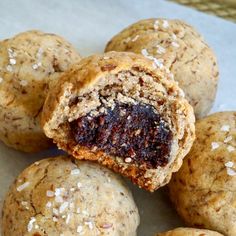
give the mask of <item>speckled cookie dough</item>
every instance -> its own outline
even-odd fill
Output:
[[[185,228],[176,228],[176,229],[161,233],[160,233],[155,236],[223,236],[223,235],[214,231],[211,231],[203,229]]]
[[[181,168],[173,177],[169,185],[170,196],[178,212],[183,218],[189,226],[193,226],[215,230],[229,236],[236,236],[236,149],[236,112],[220,112],[211,115],[201,120],[196,123],[196,139],[191,150],[185,159]]]
[[[38,31],[29,31],[17,35],[14,37],[0,42],[0,131],[0,140],[9,146],[21,151],[30,152],[35,152],[47,148],[51,143],[46,137],[40,127],[39,120],[43,104],[50,85],[59,78],[64,71],[68,69],[71,65],[80,59],[80,57],[75,49],[72,45],[59,36],[53,34],[45,33]]]
[[[72,236],[76,235],[91,236],[101,235],[108,236],[135,236],[137,227],[139,224],[139,217],[138,210],[132,197],[131,193],[118,176],[109,170],[96,164],[91,162],[74,160],[74,158],[60,156],[42,160],[33,164],[22,172],[11,187],[6,197],[3,209],[2,230],[3,236]]]
[[[149,60],[137,54],[128,52],[112,52],[104,54],[91,56],[83,59],[66,73],[63,78],[50,92],[46,100],[42,114],[42,124],[46,135],[54,140],[57,145],[77,158],[94,160],[128,177],[142,188],[152,191],[169,182],[172,173],[178,170],[182,163],[183,157],[189,152],[195,136],[194,127],[194,114],[192,108],[184,97],[183,93],[174,80],[168,79],[168,75],[162,72]]]
[[[205,116],[211,108],[214,101],[217,87],[218,77],[218,68],[215,55],[211,48],[207,45],[201,35],[191,26],[179,20],[155,19],[142,20],[126,28],[111,39],[107,45],[105,51],[130,51],[142,54],[167,71],[178,81],[179,85],[184,91],[188,100],[193,107],[197,118]]]

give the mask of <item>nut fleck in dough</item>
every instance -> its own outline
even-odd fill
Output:
[[[38,31],[29,31],[17,35],[14,37],[0,42],[0,131],[0,139],[9,146],[21,151],[30,152],[35,152],[47,148],[51,143],[46,137],[41,129],[39,120],[41,113],[42,107],[49,89],[50,83],[57,80],[62,73],[66,70],[74,63],[80,59],[80,57],[72,45],[59,36]]]
[[[197,118],[205,116],[211,108],[214,101],[217,88],[218,74],[218,67],[216,63],[216,58],[213,51],[204,41],[201,35],[191,26],[179,20],[153,19],[145,19],[147,20],[142,20],[128,27],[112,38],[106,47],[105,51],[130,51],[143,54],[146,57],[156,62],[161,67],[165,66],[166,70],[171,72],[174,76],[175,80],[178,81],[179,85],[184,91],[188,100],[193,107]]]
[[[128,52],[111,52],[103,55],[95,55],[82,60],[68,71],[54,88],[50,91],[45,103],[42,118],[43,127],[46,135],[54,140],[57,145],[77,158],[94,160],[128,177],[139,186],[152,191],[169,182],[172,172],[177,171],[181,165],[183,157],[189,152],[194,138],[194,116],[192,108],[184,97],[182,91],[174,80],[168,79],[167,74],[161,71],[149,60],[140,55]]]
[[[203,229],[185,228],[176,228],[176,229],[161,233],[160,233],[155,236],[223,236],[223,235],[214,231],[211,231]]]
[[[72,236],[77,235],[90,236],[94,235],[115,236],[135,236],[137,227],[139,223],[139,217],[138,210],[132,197],[131,193],[118,176],[107,169],[91,162],[74,160],[73,158],[61,156],[42,160],[33,164],[22,172],[11,187],[6,198],[4,203],[2,224],[3,236]]]
[[[169,185],[170,196],[178,212],[183,218],[189,226],[195,226],[215,230],[229,236],[236,236],[236,150],[236,112],[219,112],[200,120],[196,124],[196,139],[191,150],[185,159],[181,168],[173,177]]]

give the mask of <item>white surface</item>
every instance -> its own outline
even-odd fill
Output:
[[[115,34],[125,27],[134,22],[143,18],[160,17],[183,19],[197,28],[199,32],[203,34],[207,41],[214,49],[218,57],[220,68],[220,82],[215,105],[213,110],[236,110],[236,89],[236,64],[236,25],[227,21],[192,10],[169,2],[158,0],[119,0],[114,1],[104,0],[87,1],[83,0],[58,1],[52,0],[20,0],[16,1],[4,0],[0,0],[0,39],[10,37],[19,32],[31,29],[39,29],[44,31],[56,33],[63,36],[75,45],[83,56],[89,55],[98,52],[102,52],[107,41]],[[139,236],[151,236],[155,233],[163,230],[170,229],[176,226],[181,226],[182,224],[168,201],[163,189],[151,194],[132,186],[135,197],[140,210],[141,218],[141,224],[139,228]],[[53,150],[35,155],[26,155],[10,149],[0,143],[0,199],[2,199],[9,185],[20,171],[30,163],[38,159],[55,154]]]

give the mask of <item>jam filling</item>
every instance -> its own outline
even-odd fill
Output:
[[[171,148],[172,138],[172,133],[166,122],[156,113],[151,105],[143,104],[132,104],[116,103],[114,109],[106,108],[106,112],[95,115],[90,112],[86,115],[70,123],[71,132],[74,139],[79,145],[88,147],[94,150],[101,150],[108,154],[121,157],[128,163],[136,163],[139,165],[145,164],[149,168],[156,168],[159,166],[164,167],[168,162]]]

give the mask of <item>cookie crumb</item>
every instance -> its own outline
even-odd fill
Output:
[[[7,65],[6,69],[8,72],[12,72],[13,70],[12,66],[11,65]]]
[[[153,26],[155,30],[158,30],[159,25],[159,21],[157,20],[156,19]]]
[[[112,227],[114,225],[110,223],[104,223],[101,227],[101,228],[106,229],[108,229]]]
[[[221,131],[228,132],[230,130],[230,126],[228,125],[224,125],[221,127]]]
[[[137,35],[130,41],[135,42],[139,37],[139,35]]]
[[[47,208],[51,208],[52,204],[51,202],[47,202],[46,206]]]
[[[70,224],[69,223],[71,216],[69,213],[66,218],[66,224]]]
[[[211,145],[211,149],[214,150],[218,148],[219,148],[220,145],[216,142],[212,142]]]
[[[46,195],[48,197],[54,197],[54,192],[50,190],[47,190]]]
[[[31,232],[33,228],[33,223],[37,221],[36,220],[35,217],[31,217],[27,227],[28,232]]]
[[[173,40],[176,40],[177,38],[176,34],[172,33],[174,34],[171,35]]]
[[[224,143],[227,143],[232,140],[232,136],[229,136],[224,139]]]
[[[38,64],[33,64],[32,67],[34,70],[38,69],[39,65],[38,67]]]
[[[83,226],[79,225],[77,228],[77,233],[82,233],[83,231]]]
[[[147,49],[145,49],[145,48],[141,50],[142,55],[146,57],[149,55]]]
[[[4,82],[3,81],[3,78],[1,76],[0,78],[0,83]]]
[[[228,167],[225,169],[227,170],[227,174],[230,176],[235,176],[236,174],[235,170],[232,169]]]
[[[59,215],[59,213],[58,209],[54,208],[52,210],[54,215]]]
[[[159,45],[155,46],[157,47],[157,52],[158,54],[162,54],[166,52],[166,49],[163,47]]]
[[[179,48],[180,45],[176,42],[172,41],[174,42],[171,42],[171,45],[174,47]]]
[[[89,220],[87,222],[86,220],[84,224],[88,226],[91,231],[93,228],[93,222]]]
[[[125,158],[125,162],[127,163],[131,163],[132,159],[130,157],[126,157],[128,158]]]
[[[16,59],[12,58],[9,60],[10,65],[15,65],[16,63]]]
[[[21,86],[27,86],[28,84],[29,83],[25,80],[21,80],[20,83]]]
[[[132,39],[129,37],[125,39],[124,42],[127,43]]]
[[[236,149],[232,146],[230,144],[227,148],[227,150],[230,152],[232,152]]]
[[[231,168],[234,166],[234,163],[231,161],[227,162],[226,161],[225,166]]]
[[[163,25],[162,23],[163,28],[168,28],[169,26],[169,22],[167,20],[163,20]]]
[[[29,182],[25,182],[25,183],[17,187],[17,191],[20,192],[29,186],[30,183]]]
[[[22,200],[21,205],[25,207],[25,209],[29,210],[28,203],[29,202],[23,201]]]
[[[60,207],[59,209],[59,213],[63,213],[69,205],[69,203],[68,202],[64,202]]]
[[[80,174],[80,170],[77,168],[72,170],[71,171],[71,175],[76,175]]]
[[[62,203],[63,202],[63,198],[61,196],[57,196],[56,195],[55,200],[57,203]]]

